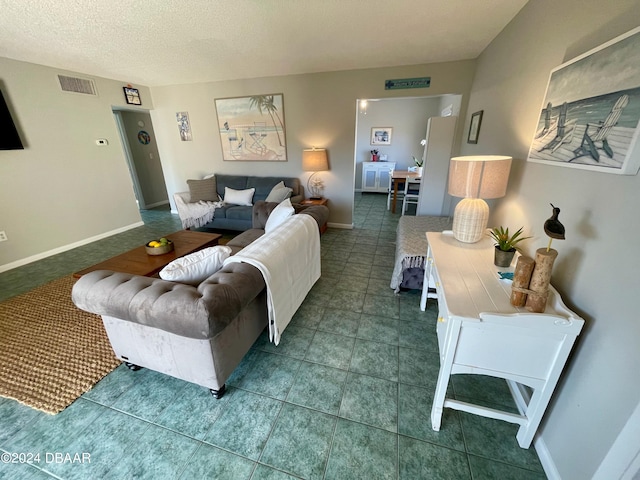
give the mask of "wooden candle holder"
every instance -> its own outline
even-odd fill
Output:
[[[524,307],[529,293],[529,286],[535,263],[533,258],[526,256],[520,256],[517,261],[514,273],[510,301],[513,306],[520,307]]]
[[[540,248],[536,252],[535,264],[529,286],[529,293],[524,307],[531,312],[540,313],[544,312],[546,306],[551,275],[553,265],[558,253],[555,249]]]

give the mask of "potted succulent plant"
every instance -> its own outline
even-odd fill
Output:
[[[532,237],[522,237],[523,227],[511,235],[508,226],[506,229],[501,226],[492,229],[489,234],[495,242],[495,248],[494,265],[501,267],[509,267],[517,249],[516,245],[522,241]]]

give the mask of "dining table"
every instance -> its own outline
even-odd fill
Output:
[[[417,172],[410,171],[404,170],[395,170],[391,172],[393,196],[392,194],[391,212],[395,214],[399,185],[404,183],[409,179],[420,179],[421,175]]]

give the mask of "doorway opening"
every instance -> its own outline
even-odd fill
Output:
[[[145,111],[114,110],[113,114],[118,129],[122,147],[132,181],[132,185],[139,210],[147,210],[169,204],[169,200],[163,171],[150,114]]]
[[[395,171],[405,171],[418,165],[414,159],[423,162],[428,150],[424,142],[429,130],[429,119],[433,117],[459,117],[463,95],[455,94],[447,94],[433,96],[374,99],[356,99],[356,135],[354,149],[354,192],[388,192],[389,185],[379,183],[372,187],[368,174],[375,156],[375,161],[393,162]],[[374,135],[381,130],[389,135],[380,141]],[[453,142],[462,127],[454,123]],[[438,191],[445,188],[446,178],[438,180]],[[442,168],[438,168],[437,177],[443,176]],[[447,210],[449,204],[444,204],[440,209]],[[447,173],[449,158],[446,158]],[[445,160],[439,159],[440,164]]]

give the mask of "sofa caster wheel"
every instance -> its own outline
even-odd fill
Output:
[[[126,367],[130,370],[133,371],[137,371],[141,369],[142,367],[139,366],[129,362],[125,362]]]
[[[219,390],[211,389],[210,390],[211,395],[215,396],[214,397],[214,398],[219,399],[225,394],[226,390],[226,385],[223,384],[221,388]]]

